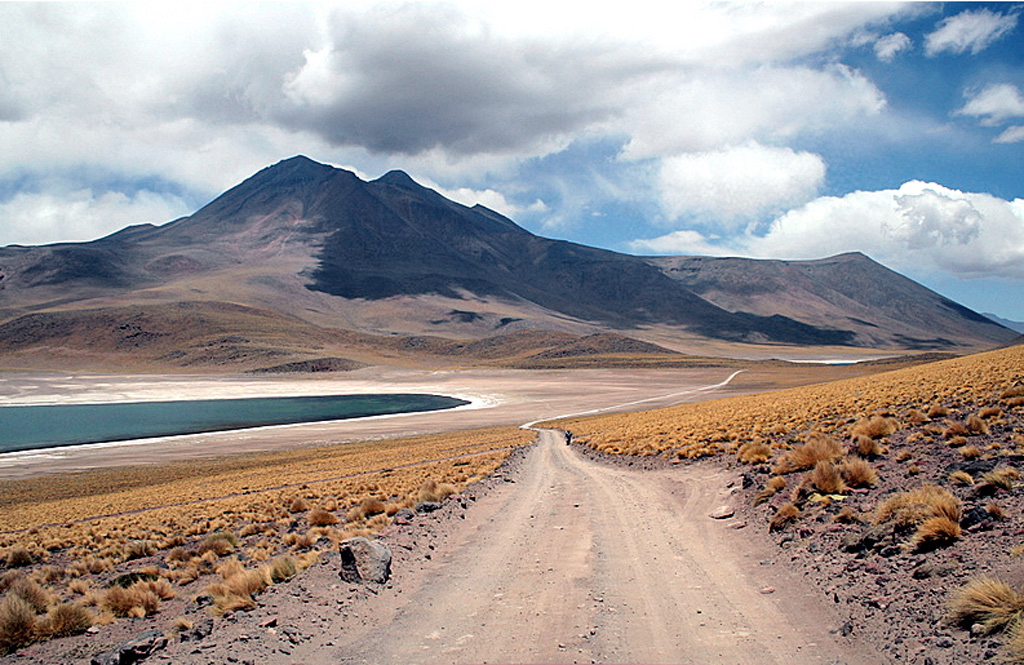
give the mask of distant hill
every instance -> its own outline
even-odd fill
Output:
[[[491,209],[458,205],[397,170],[369,183],[346,171],[296,156],[261,170],[190,216],[159,226],[138,224],[93,242],[0,248],[0,365],[37,358],[146,359],[147,364],[177,366],[349,367],[352,362],[406,362],[413,357],[460,357],[477,344],[476,358],[511,353],[522,332],[563,335],[572,353],[587,354],[589,335],[615,332],[629,342],[598,338],[600,346],[626,349],[633,354],[654,353],[651,340],[678,350],[699,339],[723,343],[877,347],[889,349],[977,349],[1012,340],[1013,332],[857,254],[804,263],[689,257],[643,258],[535,236]],[[558,353],[533,339],[523,351]],[[156,356],[139,349],[165,349]]]
[[[1011,320],[1003,318],[991,313],[983,313],[986,317],[1000,325],[1020,333],[1024,334],[1024,322]]]

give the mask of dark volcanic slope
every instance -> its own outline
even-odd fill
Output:
[[[858,253],[850,253],[819,260],[805,261],[758,260],[737,258],[669,257],[649,259],[668,275],[703,298],[728,310],[764,314],[773,313],[786,314],[810,324],[856,331],[858,343],[869,346],[893,344],[912,349],[950,348],[962,340],[974,338],[994,344],[1004,343],[1013,336],[1013,332],[981,315],[938,294]]]
[[[189,217],[159,227],[140,225],[90,243],[0,248],[0,320],[80,299],[120,296],[147,288],[146,299],[156,298],[162,286],[187,277],[212,275],[215,290],[228,290],[244,304],[279,307],[301,317],[301,307],[282,295],[280,303],[248,303],[243,288],[230,289],[245,271],[260,266],[262,284],[275,282],[272,269],[288,270],[291,283],[301,273],[309,290],[347,300],[376,301],[397,296],[433,294],[457,298],[472,295],[543,308],[557,317],[568,316],[621,329],[652,324],[678,326],[698,335],[725,340],[801,344],[873,344],[912,346],[1001,343],[1013,334],[866,259],[844,271],[823,271],[812,262],[766,279],[763,271],[747,265],[700,259],[701,271],[674,265],[536,236],[487,208],[458,205],[396,171],[366,183],[351,173],[296,156],[260,171]],[[873,312],[861,304],[875,294],[888,306]],[[822,287],[787,286],[793,277]],[[900,299],[890,297],[898,286]]]

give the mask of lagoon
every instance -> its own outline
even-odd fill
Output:
[[[250,398],[116,403],[0,407],[0,453],[60,446],[128,440],[310,422],[319,422],[382,415],[449,409],[470,403],[457,398],[428,394],[363,394],[319,396]]]

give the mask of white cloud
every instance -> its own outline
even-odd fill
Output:
[[[115,191],[95,191],[91,189],[80,189],[56,193],[18,193],[8,200],[0,203],[0,246],[10,244],[43,244],[56,242],[93,240],[121,229],[128,225],[147,222],[161,224],[192,212],[184,201],[175,196],[148,191],[141,191],[131,194]]]
[[[656,238],[635,240],[629,243],[630,250],[642,254],[679,255],[723,256],[730,256],[735,255],[735,251],[714,244],[711,239],[694,230],[679,230]]]
[[[984,8],[976,11],[969,10],[942,20],[935,31],[926,36],[925,51],[928,56],[935,56],[946,51],[959,54],[969,51],[973,54],[977,54],[1008,33],[1016,27],[1018,19],[1017,14],[1000,14]]]
[[[1004,144],[1013,143],[1024,141],[1024,126],[1015,125],[1007,128],[993,141],[996,143],[1000,143]]]
[[[658,185],[663,207],[672,219],[695,215],[722,228],[733,228],[758,219],[765,214],[804,203],[816,195],[824,179],[826,167],[820,156],[787,148],[770,147],[751,142],[746,144],[712,152],[688,153],[663,159],[658,179]]]
[[[982,125],[989,126],[996,126],[1011,118],[1018,117],[1024,117],[1024,97],[1015,86],[1008,84],[992,84],[970,97],[966,104],[955,113],[978,117]]]
[[[435,185],[431,187],[447,198],[468,207],[472,207],[479,204],[484,206],[507,217],[514,218],[521,211],[519,207],[509,202],[503,194],[490,188],[479,190],[468,188],[445,189]]]
[[[768,142],[786,140],[800,134],[830,131],[879,114],[886,105],[883,93],[862,74],[843,65],[836,64],[820,69],[800,66],[756,68],[724,71],[704,70],[676,78],[657,78],[638,86],[632,94],[636,101],[627,106],[619,125],[631,138],[623,153],[625,159],[641,159],[666,154],[711,150],[753,139]]]
[[[883,62],[892,62],[898,54],[912,47],[912,41],[907,35],[901,32],[896,32],[884,36],[878,39],[874,45],[874,51],[878,59]]]
[[[778,218],[764,237],[751,236],[740,242],[748,254],[767,257],[814,258],[849,251],[862,251],[897,269],[936,269],[965,278],[988,277],[1024,280],[1024,200],[1007,201],[988,194],[963,192],[932,183],[909,181],[896,190],[858,191],[842,197],[821,197]]]

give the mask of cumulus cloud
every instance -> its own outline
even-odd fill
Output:
[[[1008,84],[993,84],[970,96],[966,104],[955,113],[978,117],[982,125],[989,126],[997,126],[1014,117],[1024,117],[1024,97],[1015,86]]]
[[[892,62],[898,54],[912,47],[912,41],[907,35],[901,32],[896,32],[884,36],[878,39],[874,45],[874,51],[878,59],[883,62]]]
[[[778,218],[765,236],[750,236],[741,243],[751,255],[799,258],[811,258],[853,250],[863,251],[891,266],[906,269],[936,269],[965,278],[989,277],[1024,280],[1024,199],[1009,201],[983,193],[962,192],[933,183],[909,181],[896,190],[858,191],[842,197],[821,197]]]
[[[86,188],[56,192],[21,192],[0,203],[0,246],[10,244],[41,244],[70,241],[89,241],[112,233],[128,225],[147,222],[161,224],[192,212],[186,202],[177,196],[145,190],[132,193]]]
[[[935,56],[946,51],[957,54],[969,51],[973,54],[977,54],[1014,29],[1017,25],[1018,17],[1016,13],[1002,14],[984,8],[976,11],[969,10],[942,20],[935,31],[925,37],[925,51],[928,56]]]
[[[664,154],[712,150],[752,139],[767,142],[789,139],[800,134],[836,129],[879,114],[886,105],[884,94],[861,73],[840,64],[833,64],[821,69],[802,66],[764,67],[726,71],[699,71],[675,80],[656,79],[636,89],[635,97],[642,102],[628,106],[623,123],[631,139],[622,153],[626,159],[641,159]]]
[[[771,212],[804,203],[816,195],[824,179],[826,167],[820,156],[787,148],[770,147],[751,142],[718,151],[682,154],[662,160],[658,181],[662,204],[667,214],[674,220],[688,215],[708,219],[721,228],[735,228]]]

